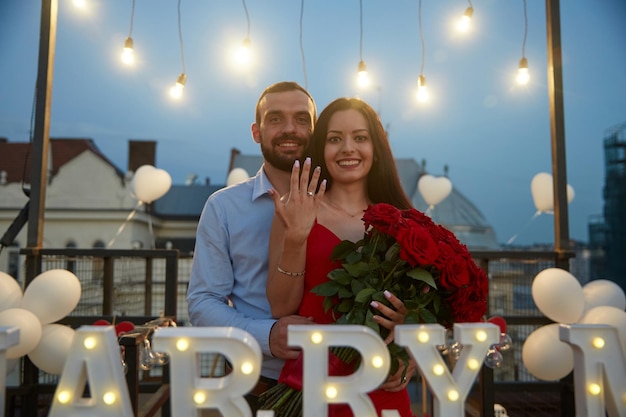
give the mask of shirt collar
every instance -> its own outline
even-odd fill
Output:
[[[273,188],[273,187],[266,174],[264,168],[264,163],[259,170],[254,178],[253,184],[253,188],[252,199],[253,201],[267,194],[269,190]]]

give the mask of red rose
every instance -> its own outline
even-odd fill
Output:
[[[454,321],[457,322],[475,322],[482,321],[482,317],[486,311],[487,307],[486,294],[475,286],[471,286],[460,288],[453,293],[447,300],[452,309]]]
[[[400,246],[400,258],[406,261],[412,266],[422,266],[433,265],[438,255],[438,250],[437,245],[427,229],[413,225],[413,227],[405,227],[400,229],[396,238]]]
[[[362,218],[365,224],[365,229],[368,230],[370,226],[371,226],[383,233],[388,234],[394,237],[397,231],[396,229],[401,218],[401,213],[399,209],[389,204],[380,203],[369,207],[368,207]]]
[[[415,209],[410,209],[408,210],[402,210],[402,217],[407,220],[410,224],[411,222],[429,229],[437,227],[430,217],[419,211]]]

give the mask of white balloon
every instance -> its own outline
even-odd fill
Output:
[[[536,275],[532,283],[532,293],[533,299],[538,308],[545,316],[558,323],[574,323],[578,321],[582,315],[584,310],[584,300],[582,288],[577,279],[571,274],[563,269],[555,268],[548,268]]]
[[[557,380],[562,378],[569,374],[573,369],[574,365],[574,359],[573,352],[569,344],[559,340],[559,323],[553,323],[538,328],[529,335],[525,341],[522,348],[522,360],[529,372],[539,379],[549,381]]]
[[[553,180],[552,175],[544,172],[542,172],[535,175],[531,181],[531,192],[536,209],[540,212],[552,212],[554,208],[554,203]],[[573,201],[575,194],[574,189],[571,185],[567,184],[566,188],[566,192],[568,203]]]
[[[436,177],[429,175],[422,175],[418,181],[418,190],[426,202],[430,206],[435,206],[446,198],[452,192],[452,182],[446,177]]]
[[[35,277],[25,290],[21,307],[30,311],[38,317],[42,324],[52,323],[61,319],[69,314],[77,305],[80,299],[81,293],[81,285],[79,280],[74,274],[69,271],[61,269],[52,269],[44,272]]]
[[[622,288],[613,281],[602,279],[597,279],[589,282],[583,286],[583,292],[585,304],[585,312],[595,307],[602,306],[611,306],[622,310],[626,310],[626,296]]]
[[[75,330],[68,326],[57,324],[48,324],[43,326],[42,335],[40,342],[28,355],[29,359],[40,369],[48,373],[58,375],[62,373],[64,365],[74,338]]]
[[[250,177],[247,171],[242,168],[233,168],[229,173],[227,177],[226,184],[228,186],[242,182],[246,180]]]
[[[165,170],[156,168],[150,165],[143,165],[137,169],[131,181],[131,189],[135,197],[142,202],[148,204],[160,198],[168,192],[172,184],[171,176]]]
[[[617,328],[619,338],[622,344],[622,348],[626,353],[626,312],[622,309],[610,306],[598,306],[600,307],[595,307],[586,312],[580,320],[579,323],[584,324],[605,324]]]
[[[32,351],[40,341],[42,333],[42,326],[38,318],[30,311],[20,308],[12,308],[0,312],[0,326],[7,326],[19,328],[20,334],[20,339],[18,344],[9,348],[6,353],[6,358],[11,359],[18,358]]]
[[[22,290],[17,280],[8,274],[0,271],[0,311],[5,310],[11,308],[15,308],[20,306],[22,299]]]

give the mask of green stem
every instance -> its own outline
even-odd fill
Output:
[[[387,275],[383,280],[383,284],[382,288],[385,289],[386,287],[385,288],[386,283],[390,280],[393,274],[398,267],[399,266],[399,262],[395,262],[394,265],[393,269]]]

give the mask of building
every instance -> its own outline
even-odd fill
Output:
[[[154,165],[156,149],[155,141],[129,141],[128,164],[125,171],[115,166],[98,148],[92,139],[54,138],[50,140],[48,181],[45,208],[43,242],[44,248],[177,248],[184,254],[191,254],[194,246],[196,225],[207,197],[225,185],[198,184],[192,179],[183,185],[173,185],[165,195],[150,204],[141,204],[132,194],[132,173],[142,165]],[[27,228],[23,226],[15,236],[5,236],[13,223],[13,231],[19,226],[18,214],[28,201],[30,174],[30,143],[12,143],[1,137],[0,142],[0,229],[5,235],[1,243],[7,247],[0,255],[0,269],[15,277],[19,275],[19,248],[26,247]],[[490,250],[499,248],[494,231],[480,212],[459,190],[454,189],[432,212],[433,219],[449,228],[472,250]],[[426,172],[414,159],[400,158],[397,163],[403,186],[417,208],[425,212],[428,207],[417,189],[418,178]],[[255,174],[262,164],[261,155],[243,155],[233,148],[229,169],[240,168],[251,174]]]
[[[603,214],[591,217],[588,225],[589,235],[589,244],[591,252],[590,263],[590,272],[594,279],[609,279],[620,285],[622,289],[626,290],[626,232],[626,122],[606,130],[603,142],[605,161],[605,183],[603,189],[604,207]]]

